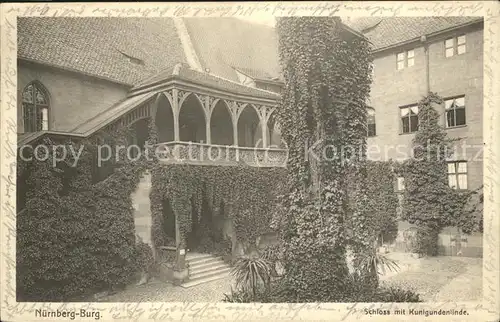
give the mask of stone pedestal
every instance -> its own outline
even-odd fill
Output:
[[[189,272],[188,268],[183,268],[185,269],[174,269],[173,272],[173,282],[175,285],[179,285],[188,280],[189,276]]]

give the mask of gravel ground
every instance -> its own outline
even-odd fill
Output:
[[[386,278],[382,278],[382,283],[386,285],[400,286],[406,289],[411,289],[420,294],[423,301],[475,301],[480,299],[482,295],[482,258],[476,258],[455,257],[447,256],[440,256],[431,258],[413,259],[408,254],[402,255],[398,254],[399,265],[403,267],[410,267],[410,269],[403,270]]]
[[[401,270],[395,273],[388,272],[381,280],[382,285],[389,285],[398,286],[413,290],[419,293],[424,301],[476,301],[482,298],[482,258],[472,258],[444,256],[418,259],[404,253],[389,253],[389,257],[397,260]],[[234,283],[231,277],[210,282],[189,288],[184,288],[154,280],[145,285],[129,287],[124,291],[102,298],[98,302],[221,302],[225,293],[229,294]]]
[[[139,286],[130,286],[125,290],[115,294],[100,299],[99,302],[221,302],[225,293],[229,294],[231,292],[232,278],[226,278],[213,281],[189,288],[185,288],[166,283],[160,281],[152,280],[148,284]]]

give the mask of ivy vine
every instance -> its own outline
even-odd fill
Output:
[[[370,89],[371,60],[369,43],[344,31],[339,18],[323,17],[292,17],[278,19],[279,52],[285,83],[278,119],[282,127],[282,135],[289,149],[287,188],[281,200],[283,218],[274,222],[281,222],[287,285],[296,295],[298,301],[332,301],[341,300],[347,275],[346,248],[348,242],[354,245],[356,254],[372,251],[367,209],[365,185],[366,171],[363,161],[366,147],[366,102]],[[349,241],[345,231],[348,219],[352,233]],[[342,147],[354,147],[358,153],[352,153]],[[348,180],[349,173],[353,173],[354,182]]]
[[[445,131],[439,124],[439,115],[433,106],[443,104],[443,99],[437,94],[431,92],[418,103],[419,111],[419,129],[413,140],[413,151],[414,157],[407,161],[400,167],[405,179],[405,187],[403,209],[403,219],[417,225],[419,230],[417,234],[417,247],[415,251],[423,255],[435,256],[438,252],[438,235],[445,226],[457,226],[467,233],[479,230],[480,219],[477,215],[476,207],[473,200],[478,191],[458,191],[449,187],[447,173],[447,161],[451,155],[450,145],[455,141],[448,138]]]

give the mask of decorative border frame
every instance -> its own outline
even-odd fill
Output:
[[[500,32],[500,5],[495,1],[427,2],[302,2],[191,3],[25,3],[21,4],[9,3],[1,4],[0,18],[1,34],[1,92],[0,126],[1,184],[0,188],[1,204],[1,296],[0,300],[2,320],[9,321],[19,320],[23,321],[40,320],[34,316],[35,309],[54,310],[85,310],[89,312],[101,311],[101,320],[172,320],[183,319],[218,320],[328,320],[365,319],[385,321],[389,319],[400,320],[421,320],[423,315],[366,315],[365,309],[389,310],[395,308],[436,310],[443,309],[466,309],[469,315],[457,316],[432,316],[436,320],[453,320],[492,321],[499,319],[499,244],[500,182],[499,177],[500,150],[498,142],[500,135],[500,121],[498,110],[500,98],[500,71],[496,55],[500,50],[498,39]],[[484,152],[484,190],[483,301],[471,303],[370,303],[354,304],[350,303],[284,304],[168,303],[17,303],[15,290],[16,222],[15,196],[16,186],[17,106],[17,32],[16,16],[47,16],[164,17],[194,16],[199,17],[239,17],[265,21],[274,16],[297,16],[301,15],[327,16],[484,16],[484,118],[483,122]]]

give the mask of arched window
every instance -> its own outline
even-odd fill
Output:
[[[44,130],[48,130],[49,128],[48,124],[49,104],[49,98],[46,89],[39,82],[32,82],[25,87],[22,94],[23,115],[24,123],[24,132],[32,132]]]

